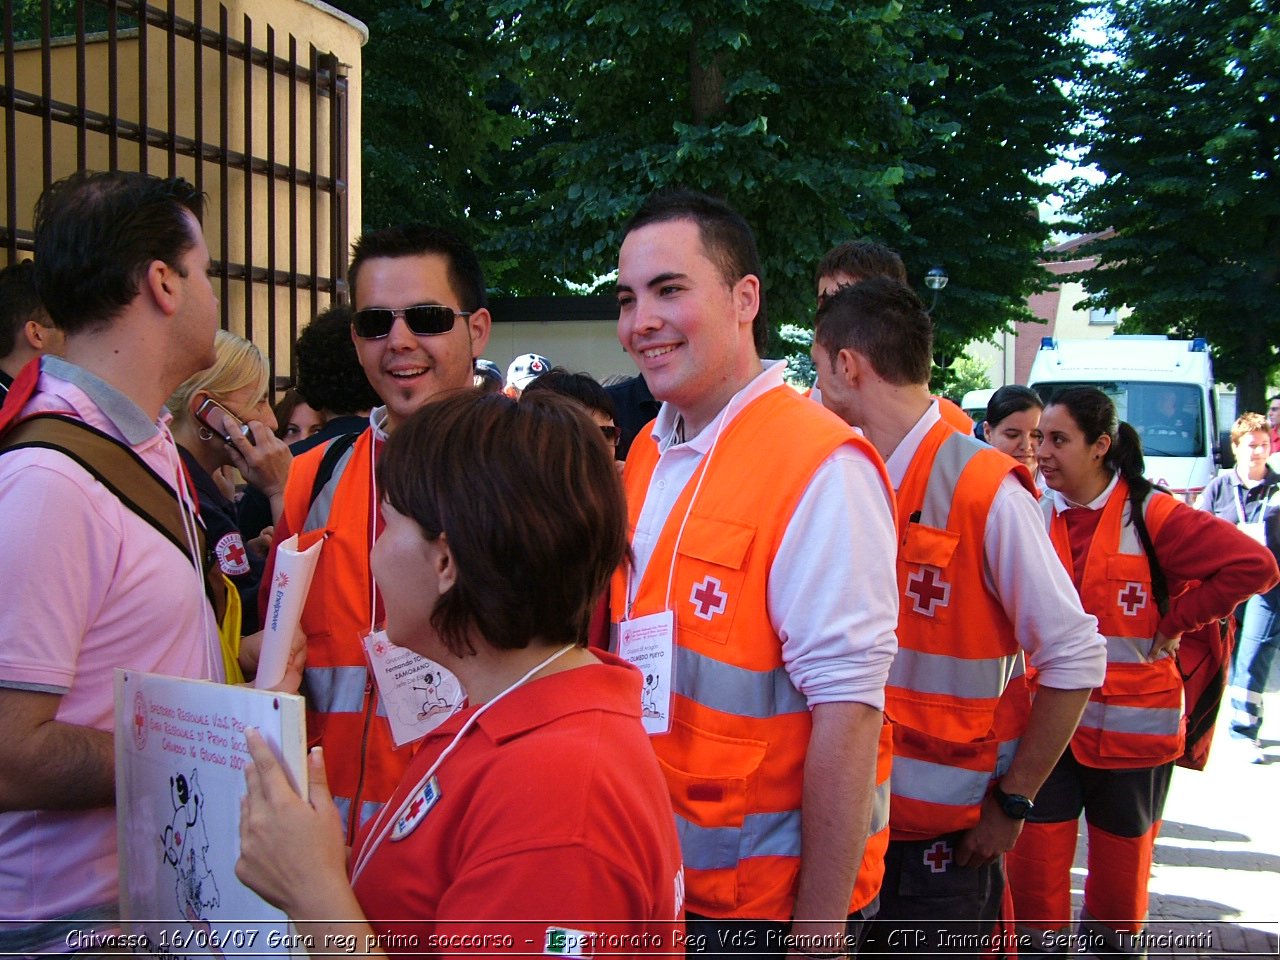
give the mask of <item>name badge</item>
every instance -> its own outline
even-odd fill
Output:
[[[364,649],[388,719],[395,745],[399,747],[421,738],[441,724],[457,711],[466,697],[456,676],[436,662],[391,642],[382,629],[363,637]]]
[[[674,670],[674,613],[667,610],[618,624],[618,655],[638,668],[644,677],[641,695],[642,721],[646,732],[652,736],[669,732],[671,719],[672,685]]]

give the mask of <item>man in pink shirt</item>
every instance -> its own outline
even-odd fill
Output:
[[[216,624],[204,590],[193,503],[185,485],[163,402],[184,379],[212,363],[219,304],[208,279],[209,255],[199,222],[204,200],[188,183],[133,173],[77,174],[46,190],[36,208],[36,286],[52,319],[66,335],[65,358],[43,357],[34,392],[21,408],[22,416],[53,411],[81,421],[125,445],[174,490],[192,533],[181,549],[118,499],[72,458],[54,449],[20,448],[0,456],[0,580],[6,586],[0,608],[0,954],[72,951],[94,945],[93,935],[110,931],[118,911],[113,747],[113,667],[220,681],[222,671]],[[21,402],[26,371],[10,393],[6,416]]]

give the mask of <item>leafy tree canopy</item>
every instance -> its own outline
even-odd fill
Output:
[[[1206,0],[1192,5],[1155,0],[1111,0],[1110,44],[1116,59],[1095,64],[1087,77],[1082,98],[1092,117],[1087,129],[1088,158],[1107,178],[1086,191],[1075,206],[1089,231],[1116,231],[1085,248],[1101,257],[1101,267],[1084,278],[1097,306],[1134,308],[1125,329],[1206,337],[1213,346],[1219,378],[1237,383],[1241,409],[1264,409],[1264,391],[1280,359],[1280,189],[1280,7],[1272,0]]]

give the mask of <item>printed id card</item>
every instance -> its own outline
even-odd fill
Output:
[[[457,677],[438,663],[391,642],[382,629],[363,637],[364,647],[397,747],[421,738],[441,724],[460,708],[465,696]]]
[[[618,655],[637,667],[643,676],[642,699],[642,722],[647,733],[652,736],[669,732],[671,719],[672,683],[674,672],[674,613],[667,610],[618,624]]]

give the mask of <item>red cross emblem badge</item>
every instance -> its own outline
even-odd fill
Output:
[[[938,873],[945,872],[953,859],[952,850],[950,844],[942,840],[937,840],[929,849],[924,852],[923,863],[930,868],[931,873]]]
[[[1148,599],[1147,593],[1142,584],[1135,582],[1128,582],[1118,595],[1118,602],[1124,609],[1124,615],[1131,617],[1135,616],[1147,605]]]
[[[936,608],[948,606],[951,585],[941,579],[939,568],[923,565],[916,571],[907,577],[906,594],[911,597],[915,612],[930,617],[934,616]]]
[[[400,841],[414,831],[441,796],[437,777],[433,776],[416,794],[397,819],[390,837],[390,841]]]
[[[250,569],[247,559],[247,555],[241,536],[238,532],[233,531],[223,536],[216,544],[215,551],[222,571],[229,576],[234,576],[248,573]]]
[[[708,575],[699,583],[693,586],[690,597],[690,601],[695,607],[694,614],[700,618],[709,621],[716,615],[724,612],[727,605],[728,596],[721,588],[721,584],[718,579]]]

